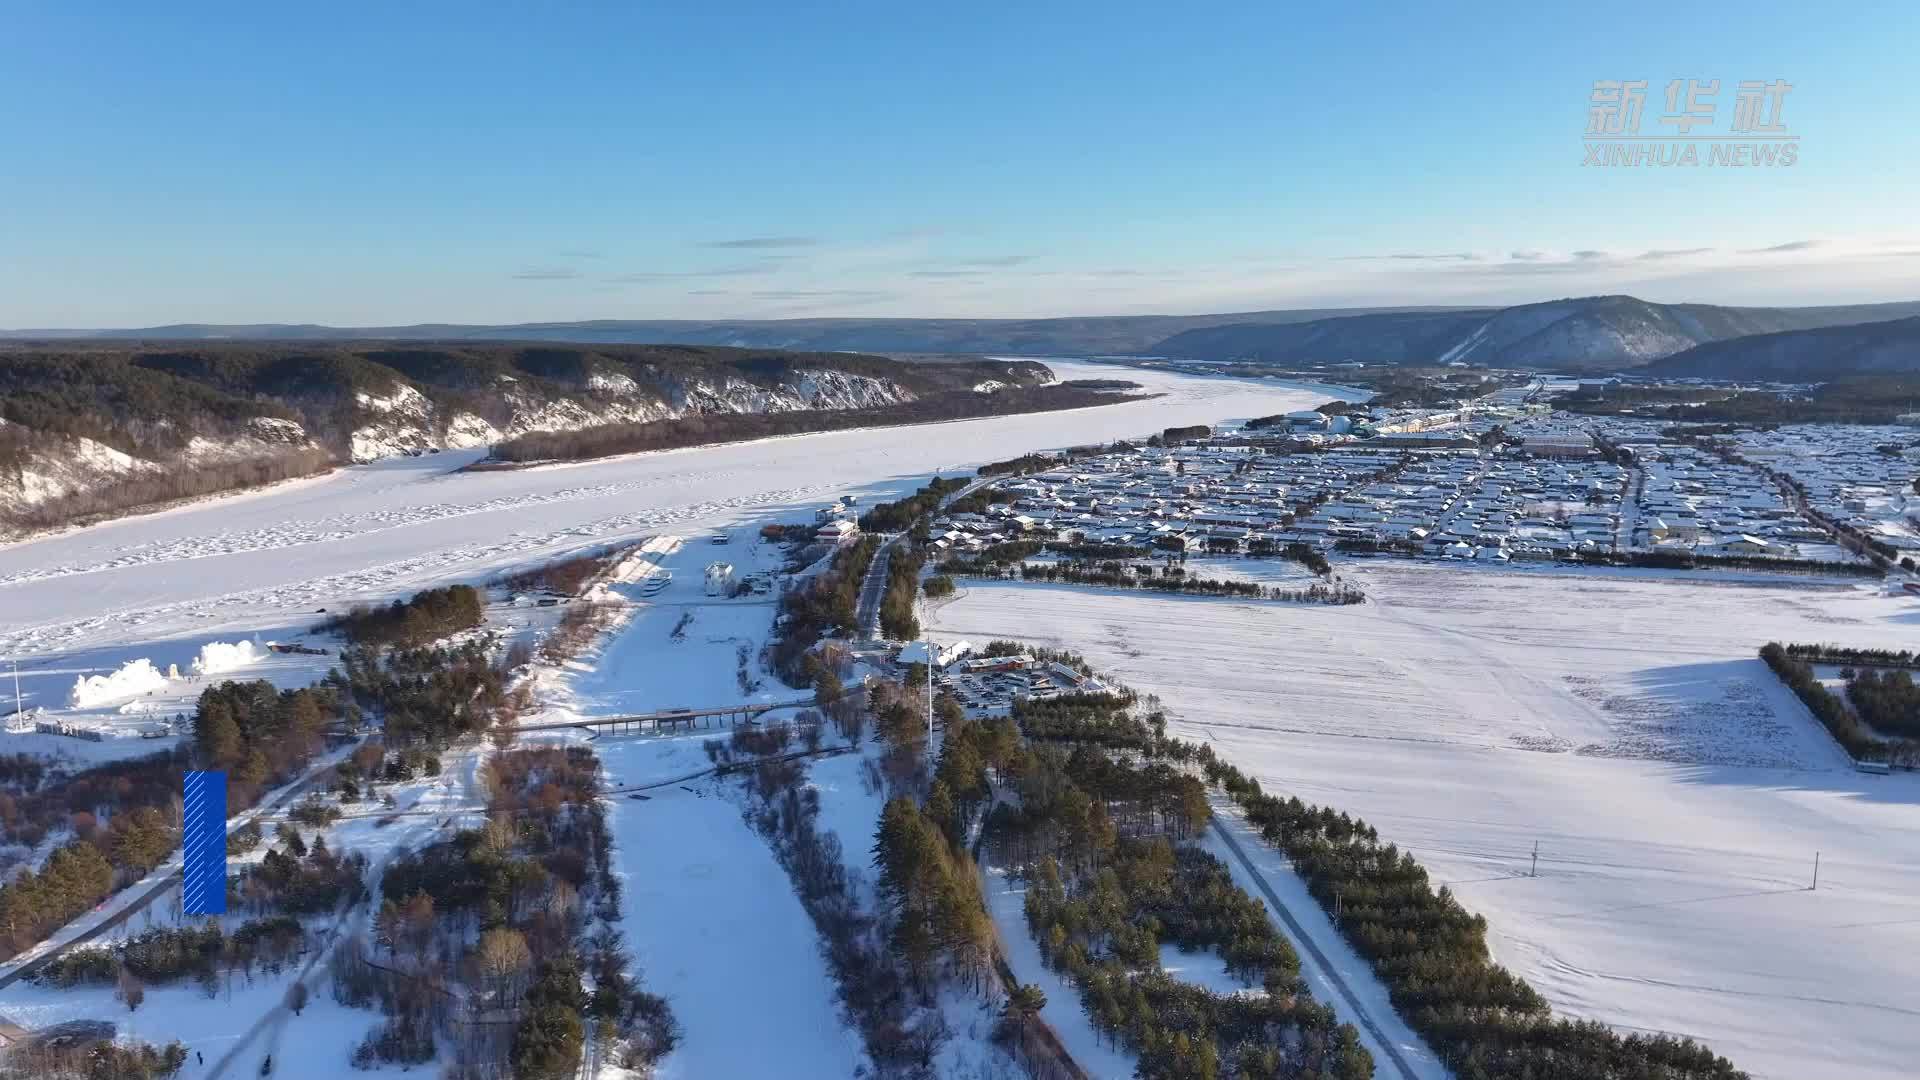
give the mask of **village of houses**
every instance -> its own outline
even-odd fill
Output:
[[[1593,563],[1671,556],[1670,563],[1786,574],[1875,573],[1876,563],[1909,591],[1920,592],[1909,553],[1920,555],[1920,428],[1827,424],[1744,430],[1703,439],[1662,421],[1563,412],[1551,400],[1576,385],[1543,379],[1446,410],[1328,409],[1055,455],[1058,465],[994,481],[967,509],[942,512],[928,524],[929,574],[1016,540],[1168,555],[1283,554],[1303,546],[1331,556],[1387,554],[1488,564]],[[1098,690],[1089,674],[1029,656],[976,656],[968,643],[913,642],[884,651],[900,664],[929,662],[940,689],[955,695],[969,715],[1003,715],[1014,701]],[[844,498],[818,513],[814,541],[843,547],[859,537],[852,500]],[[1864,552],[1858,538],[1871,538],[1879,554]]]
[[[1920,430],[1890,427],[1812,425],[1740,432],[1717,447],[1663,436],[1664,422],[1557,412],[1550,403],[1553,383],[1501,391],[1461,409],[1419,412],[1353,409],[1351,416],[1304,411],[1264,425],[1223,428],[1163,445],[1127,445],[997,484],[1010,499],[979,513],[952,513],[933,522],[935,548],[948,555],[978,550],[1013,536],[1225,554],[1304,544],[1324,551],[1381,549],[1448,560],[1546,563],[1600,553],[1754,558],[1848,566],[1866,558],[1838,542],[1831,523],[1848,525],[1901,555],[1920,549],[1920,496],[1914,493]],[[1800,498],[1764,470],[1798,481],[1819,521],[1795,506]]]

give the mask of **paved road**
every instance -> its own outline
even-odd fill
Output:
[[[1237,841],[1216,816],[1212,822],[1217,833],[1253,879],[1277,916],[1284,922],[1295,942],[1309,952],[1320,969],[1335,987],[1349,1007],[1352,1015],[1386,1053],[1403,1080],[1420,1080],[1419,1076],[1392,1041],[1387,1038],[1355,993],[1311,937],[1304,930],[1274,892],[1266,879],[1248,858]]]
[[[901,534],[897,534],[885,541],[876,553],[862,582],[857,601],[856,609],[860,638],[867,640],[879,639],[879,612],[887,583],[893,546],[899,539]]]
[[[863,579],[856,607],[860,638],[864,640],[880,640],[879,611],[886,587],[891,555],[894,547],[909,534],[904,532],[888,536],[877,551],[866,575]],[[978,477],[942,501],[942,508],[1004,477]]]

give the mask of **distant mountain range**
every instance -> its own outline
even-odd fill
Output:
[[[590,344],[651,343],[835,352],[1081,356],[1156,356],[1200,360],[1254,360],[1298,366],[1353,361],[1415,365],[1452,363],[1549,370],[1612,371],[1636,368],[1704,346],[1770,335],[1920,317],[1920,301],[1820,307],[1732,307],[1698,304],[1658,304],[1627,296],[1598,296],[1498,308],[1405,307],[1278,310],[1222,314],[1003,319],[608,320],[490,325],[429,324],[371,327],[272,324],[238,325],[186,324],[135,329],[0,331],[0,339],[61,339],[297,341],[546,341]],[[1850,350],[1846,335],[1826,335],[1788,346],[1770,344],[1769,363],[1793,365],[1796,376],[1819,377],[1826,349]],[[1879,349],[1868,354],[1835,354],[1836,364],[1899,364],[1898,354]],[[1739,348],[1712,353],[1711,365],[1737,377]]]
[[[1920,316],[1893,320],[1755,335],[1700,345],[1646,365],[1644,374],[1677,378],[1748,379],[1782,381],[1815,381],[1847,375],[1920,373]]]
[[[1107,316],[1018,319],[833,318],[781,320],[605,320],[487,325],[421,324],[402,326],[336,327],[308,324],[183,324],[131,329],[0,330],[0,339],[63,340],[81,338],[158,341],[176,340],[301,341],[375,340],[388,341],[559,341],[588,344],[636,343],[723,346],[759,349],[901,353],[1003,354],[1045,356],[1154,355],[1157,344],[1188,330],[1232,323],[1274,325],[1344,316],[1440,309],[1398,307],[1282,310],[1200,315]]]
[[[1160,343],[1155,352],[1185,359],[1248,359],[1287,364],[1358,361],[1416,364],[1458,362],[1495,367],[1586,370],[1635,368],[1710,343],[1730,342],[1753,335],[1800,331],[1920,315],[1920,302],[1800,308],[1762,308],[1656,304],[1627,296],[1604,296],[1551,301],[1501,309],[1346,316],[1275,325],[1253,322],[1189,329]]]

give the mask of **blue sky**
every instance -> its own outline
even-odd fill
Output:
[[[185,321],[375,324],[605,318],[1094,314],[1423,303],[1501,303],[1620,290],[1670,302],[1823,303],[1920,297],[1920,94],[1911,75],[1920,4],[1304,4],[924,6],[731,3],[705,11],[639,4],[150,5],[14,3],[0,7],[0,327],[123,326]],[[1644,132],[1653,133],[1672,78],[1721,79],[1716,115],[1723,128],[1740,79],[1788,80],[1783,121],[1800,139],[1792,168],[1583,168],[1587,104],[1595,79],[1647,79]]]

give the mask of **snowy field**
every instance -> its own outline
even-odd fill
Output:
[[[740,1076],[851,1076],[863,1056],[858,1034],[844,1029],[837,1018],[833,984],[817,949],[815,928],[763,840],[747,825],[731,792],[710,780],[656,791],[648,801],[616,799],[610,820],[616,836],[615,869],[623,881],[626,918],[622,924],[649,990],[668,996],[686,1037],[658,1074],[665,1079]],[[698,739],[609,738],[596,748],[606,766],[622,778],[672,766],[653,760],[656,752],[677,741],[698,750]]]
[[[700,709],[750,701],[790,700],[806,695],[759,671],[757,655],[771,630],[778,598],[774,593],[733,598],[706,595],[704,569],[713,562],[728,562],[741,579],[758,572],[777,572],[784,561],[781,546],[760,540],[755,529],[731,529],[726,544],[715,543],[712,534],[657,537],[643,555],[650,572],[608,585],[614,598],[632,607],[633,615],[592,657],[575,669],[570,688],[571,707],[582,715],[607,715],[680,708]]]
[[[1153,596],[1055,586],[970,582],[930,620],[936,638],[1013,638],[1072,649],[1169,707],[1177,733],[1204,740],[1275,790],[1359,814],[1415,854],[1490,923],[1492,949],[1568,1015],[1699,1037],[1760,1078],[1906,1078],[1920,1037],[1920,984],[1904,961],[1920,950],[1920,775],[1861,775],[1753,654],[1769,638],[1897,648],[1920,646],[1920,608],[1875,586],[1702,581],[1629,573],[1495,572],[1392,560],[1340,563],[1340,572],[1369,592],[1367,605],[1336,607]],[[1821,859],[1819,891],[1809,891],[1816,851]],[[1528,876],[1534,843],[1540,843],[1538,876]]]

